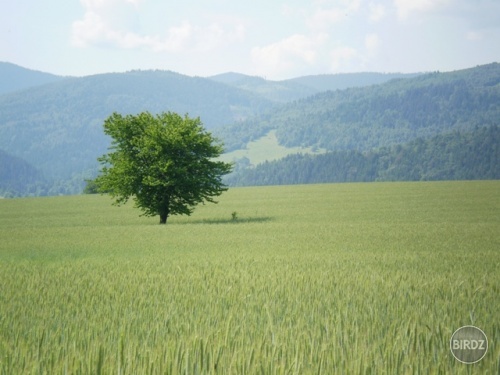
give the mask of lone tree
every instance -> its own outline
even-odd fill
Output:
[[[97,159],[102,165],[101,173],[95,181],[99,191],[109,193],[115,200],[116,205],[125,204],[132,195],[137,207],[141,209],[146,217],[160,215],[160,224],[166,224],[169,215],[183,214],[190,215],[196,204],[206,201],[216,203],[213,197],[218,196],[228,189],[222,182],[222,176],[230,172],[233,165],[213,159],[221,155],[223,148],[211,134],[204,129],[199,118],[191,118],[168,112],[154,116],[147,111],[136,116],[130,115],[125,116],[115,113],[104,121],[104,133],[112,137],[111,152]]]

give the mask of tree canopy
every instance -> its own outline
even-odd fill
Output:
[[[127,202],[130,197],[134,198],[136,206],[141,209],[146,216],[160,216],[160,224],[166,224],[168,216],[179,214],[190,215],[197,204],[207,201],[216,203],[214,199],[228,189],[222,182],[222,176],[231,171],[231,164],[215,160],[223,151],[222,145],[208,132],[204,129],[200,118],[191,118],[170,112],[153,115],[148,112],[124,116],[114,112],[104,123],[104,132],[112,138],[111,151],[98,159],[102,166],[101,173],[95,181],[100,192],[107,192],[114,198],[117,205]]]
[[[282,159],[260,164],[253,168],[249,167],[241,168],[241,163],[236,164],[235,171],[224,180],[230,186],[298,184],[382,181],[455,180],[500,179],[500,127],[495,125],[490,127],[481,127],[471,132],[452,132],[429,138],[418,138],[404,145],[397,145],[364,152],[353,150],[335,151],[317,155],[292,154]]]

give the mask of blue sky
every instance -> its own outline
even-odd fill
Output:
[[[449,71],[500,61],[500,0],[494,0],[265,0],[186,0],[180,1],[158,0],[0,0],[0,60],[14,63],[28,68],[57,74],[78,76],[109,72],[120,72],[136,69],[166,69],[189,75],[207,76],[230,71],[260,76],[270,79],[283,79],[312,74],[368,71],[396,72]]]

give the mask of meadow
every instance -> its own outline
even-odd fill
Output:
[[[326,152],[326,149],[307,147],[287,147],[280,145],[276,135],[276,130],[271,130],[265,135],[253,141],[248,142],[244,149],[240,149],[222,154],[219,159],[226,162],[230,162],[244,158],[248,158],[249,162],[254,165],[257,165],[266,161],[271,161],[280,159],[290,155],[299,153],[304,154],[318,154]]]
[[[112,206],[109,197],[98,195],[0,200],[0,374],[500,374],[500,181],[376,183],[233,188],[221,196],[218,204],[199,205],[192,216],[170,217],[167,226],[157,225],[159,218],[146,218],[130,203],[121,207]],[[488,336],[489,348],[483,360],[470,366],[457,361],[449,351],[452,332],[464,325],[478,325]]]

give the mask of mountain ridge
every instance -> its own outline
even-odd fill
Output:
[[[36,195],[46,188],[46,182],[41,172],[29,163],[22,159],[14,156],[0,149],[0,197],[11,197],[31,195]]]
[[[113,112],[128,113],[172,111],[200,118],[207,128],[226,144],[226,152],[245,149],[247,145],[273,131],[279,147],[331,151],[354,150],[365,152],[377,148],[409,143],[416,138],[428,138],[445,132],[466,131],[497,124],[500,117],[500,64],[494,63],[454,72],[418,74],[414,77],[392,79],[380,84],[325,91],[302,97],[305,85],[297,82],[271,81],[235,73],[212,78],[192,77],[165,70],[137,70],[124,73],[108,73],[83,77],[69,77],[0,96],[0,148],[12,156],[22,159],[44,175],[48,186],[35,190],[37,195],[81,193],[86,179],[97,173],[97,157],[105,153],[111,141],[102,133],[103,120]],[[266,161],[265,148],[259,158]],[[244,168],[252,167],[252,161],[244,163]]]
[[[490,125],[500,117],[500,64],[493,63],[473,68],[444,73],[429,73],[412,78],[392,80],[382,84],[320,93],[285,105],[238,124],[233,124],[217,130],[220,137],[226,140],[227,152],[244,148],[247,142],[256,140],[274,129],[280,144],[289,147],[317,147],[332,151],[346,149],[366,150],[409,141],[414,138],[435,135],[443,131],[470,129],[477,125]]]
[[[6,94],[27,89],[34,87],[59,81],[65,79],[65,77],[30,69],[25,68],[18,65],[7,62],[0,62],[0,95]]]
[[[97,165],[96,158],[104,153],[110,141],[103,133],[102,126],[105,119],[114,112],[127,114],[148,111],[155,113],[172,111],[196,117],[200,116],[208,130],[220,123],[231,123],[249,116],[263,108],[269,109],[273,103],[254,94],[205,79],[185,76],[173,72],[163,71],[133,71],[126,73],[114,73],[82,77],[75,77],[0,96],[0,148],[13,155],[24,159],[41,170],[49,177],[66,178],[75,173],[81,173]],[[83,139],[89,147],[79,146]]]

